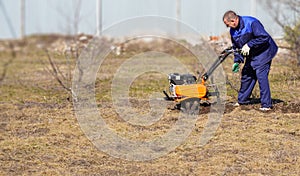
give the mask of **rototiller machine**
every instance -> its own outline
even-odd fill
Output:
[[[169,101],[175,101],[176,103],[175,108],[179,109],[186,105],[186,102],[193,101],[197,101],[200,103],[201,100],[209,104],[208,101],[210,96],[217,96],[218,100],[219,98],[219,92],[217,86],[211,85],[207,85],[206,82],[211,75],[220,64],[231,54],[239,51],[234,49],[230,47],[221,52],[221,53],[218,58],[212,65],[209,70],[197,79],[197,77],[191,74],[185,74],[173,73],[168,75],[169,85],[169,94],[165,91],[162,92],[166,95],[165,99]],[[213,87],[213,92],[209,91],[208,87]],[[201,78],[201,82],[197,81]]]

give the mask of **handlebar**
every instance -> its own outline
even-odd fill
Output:
[[[207,72],[202,75],[202,83],[204,83],[217,67],[231,54],[234,53],[240,53],[241,51],[241,49],[235,49],[231,46],[227,48],[222,51],[217,60],[213,63],[211,67]]]
[[[236,49],[238,48],[235,49],[231,46],[225,49],[221,52],[221,55],[226,54],[236,53],[240,53],[241,51],[241,49]]]

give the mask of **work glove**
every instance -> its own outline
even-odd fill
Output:
[[[247,56],[249,55],[250,48],[246,43],[242,48],[241,53],[242,55]]]
[[[239,70],[239,63],[234,63],[232,67],[232,72],[237,73]]]

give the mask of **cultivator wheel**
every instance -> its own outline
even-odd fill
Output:
[[[180,109],[183,113],[191,115],[198,115],[200,110],[200,99],[198,98],[188,98],[186,99],[181,101],[179,105],[180,105]]]

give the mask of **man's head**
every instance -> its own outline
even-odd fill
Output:
[[[238,26],[239,22],[239,18],[237,14],[233,11],[229,10],[231,11],[227,11],[223,16],[223,21],[226,26],[232,28],[236,28]]]

